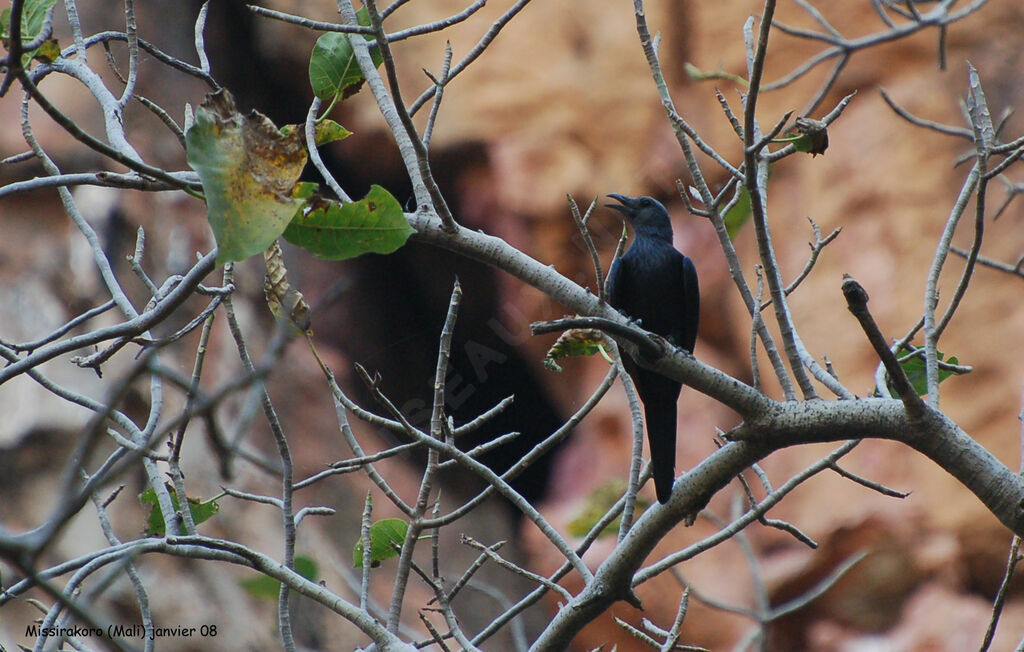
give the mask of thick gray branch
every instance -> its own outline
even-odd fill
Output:
[[[562,609],[533,649],[563,649],[579,629],[617,600],[628,596],[632,575],[662,537],[688,515],[695,512],[742,470],[780,448],[803,444],[863,438],[881,438],[899,441],[925,454],[974,493],[996,517],[1015,533],[1024,533],[1024,480],[1005,466],[943,414],[927,406],[917,419],[909,417],[902,401],[891,399],[867,399],[836,401],[775,402],[749,386],[671,347],[664,347],[661,358],[643,361],[645,365],[682,382],[735,409],[746,418],[744,425],[730,433],[734,440],[676,481],[671,503],[647,511],[580,595]],[[439,220],[428,213],[406,215],[417,231],[416,239],[494,266],[539,289],[578,314],[602,317],[632,329],[627,320],[579,285],[493,236],[460,228],[451,233],[443,231]],[[623,345],[635,355],[636,345],[622,339]]]
[[[563,606],[550,625],[534,644],[532,650],[564,649],[579,630],[615,602],[627,595],[633,575],[658,542],[686,516],[699,510],[713,494],[722,488],[744,469],[775,450],[793,445],[872,437],[900,441],[923,453],[964,484],[1009,528],[1018,534],[1024,530],[1024,479],[1006,467],[940,412],[927,408],[921,418],[911,421],[901,401],[893,399],[862,399],[836,402],[814,401],[775,403],[759,422],[746,424],[732,433],[746,439],[729,443],[677,480],[671,501],[663,506],[656,505],[647,510],[620,544],[598,569],[592,582],[570,603]]]

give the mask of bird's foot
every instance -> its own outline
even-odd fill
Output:
[[[649,348],[643,347],[639,348],[638,352],[645,363],[653,363],[666,356],[674,347],[671,341],[655,333],[648,333],[651,342],[656,346]]]

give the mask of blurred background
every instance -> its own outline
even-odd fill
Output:
[[[673,214],[676,245],[698,265],[703,300],[697,358],[749,381],[749,323],[709,221],[686,213],[674,183],[688,174],[651,79],[635,31],[631,4],[566,0],[532,3],[503,30],[484,55],[446,89],[431,147],[434,173],[459,223],[500,237],[594,290],[594,271],[568,211],[567,192],[583,205],[610,192],[653,195]],[[819,361],[826,355],[844,383],[863,396],[871,391],[877,361],[839,291],[843,272],[853,275],[870,293],[872,312],[887,337],[900,337],[920,319],[929,261],[969,166],[953,164],[971,144],[909,125],[884,105],[879,88],[915,115],[961,127],[968,60],[978,69],[993,114],[1024,104],[1024,6],[1014,0],[992,0],[979,12],[948,28],[946,70],[939,69],[936,30],[854,54],[814,118],[852,91],[858,94],[832,129],[825,156],[793,156],[773,167],[767,205],[783,278],[795,278],[808,258],[812,217],[825,233],[843,227],[789,303],[804,343]],[[816,476],[774,508],[770,516],[790,520],[821,545],[813,551],[782,531],[754,525],[747,531],[771,605],[799,596],[859,551],[870,554],[822,597],[774,624],[770,650],[963,650],[979,645],[1005,565],[1011,536],[966,489],[921,455],[892,442],[865,441],[841,466],[911,495],[902,500],[882,496],[831,473]],[[565,310],[535,290],[477,263],[413,242],[394,254],[328,264],[287,246],[291,279],[316,307],[313,323],[317,345],[351,396],[376,409],[351,367],[356,363],[381,374],[384,391],[414,420],[428,416],[439,331],[456,276],[466,292],[453,347],[448,403],[456,423],[463,423],[512,394],[515,404],[477,438],[519,430],[521,437],[486,461],[495,468],[509,465],[581,406],[608,370],[601,358],[569,361],[560,375],[540,365],[552,337],[529,337],[529,322],[561,316]],[[982,267],[939,348],[975,370],[943,383],[943,410],[1009,467],[1020,464],[1024,282]],[[84,244],[50,190],[0,201],[0,335],[9,341],[31,340],[106,299]],[[738,112],[740,86],[727,80],[694,81],[683,65],[746,76],[741,25],[762,5],[744,0],[709,3],[647,2],[650,30],[660,32],[663,68],[680,113],[731,162],[742,150],[714,95],[716,84]],[[242,110],[257,109],[278,124],[303,122],[309,106],[308,58],[317,33],[255,16],[241,1],[211,3],[205,39],[215,78],[235,95]],[[9,529],[28,529],[53,501],[48,489],[88,416],[23,378],[0,388],[0,518]],[[563,532],[580,515],[594,490],[627,477],[631,434],[626,397],[618,384],[567,441],[514,484]],[[147,229],[147,263],[154,272],[179,272],[212,244],[202,203],[180,193],[146,194],[82,189],[75,193],[119,266],[133,249],[137,226]],[[184,622],[214,619],[227,634],[203,648],[274,647],[275,606],[242,590],[240,569],[150,557],[141,566],[144,580],[174,575],[181,580],[153,592],[154,610]],[[268,382],[302,478],[350,454],[340,437],[329,392],[305,345],[292,344]],[[376,182],[405,202],[410,193],[400,157],[369,93],[364,90],[332,112],[354,135],[325,149],[327,163],[350,196],[361,197]],[[368,480],[352,473],[297,493],[300,505],[331,505],[338,515],[304,522],[298,548],[318,560],[324,581],[342,596]],[[462,531],[488,544],[507,538],[507,554],[538,573],[552,573],[561,559],[536,530],[497,499],[448,532],[452,578],[477,555],[456,542]],[[432,85],[421,69],[439,73],[448,40],[458,62],[511,3],[493,0],[466,23],[393,46],[407,103]],[[580,651],[611,642],[626,650],[637,644],[612,618],[671,624],[682,588],[667,572],[638,588],[645,612],[620,602],[578,638]],[[729,541],[679,568],[700,595],[752,608],[755,580],[739,546]],[[208,498],[223,484],[258,493],[274,492],[275,478],[240,460],[222,469],[197,422],[187,441],[185,467],[191,491]],[[690,468],[714,450],[715,429],[735,426],[738,416],[691,389],[679,401],[678,470]],[[193,26],[200,2],[148,0],[136,6],[140,35],[175,56],[194,63]],[[268,554],[279,554],[278,515],[271,508],[235,501],[208,524],[210,534],[241,537]],[[487,566],[460,606],[466,629],[477,631],[528,587],[521,579]],[[208,88],[146,57],[138,90],[181,122],[185,104],[198,105]],[[727,650],[749,631],[751,620],[692,601],[683,641]],[[134,104],[126,116],[133,142],[152,164],[183,170],[185,155],[172,135],[146,109]],[[264,348],[274,327],[262,299],[262,262],[238,265],[239,302],[254,350]],[[356,630],[319,607],[306,605],[296,635],[311,649],[347,649],[363,642]],[[33,109],[32,124],[44,146],[65,173],[110,168]],[[801,111],[832,67],[826,62],[793,84],[761,95],[758,114],[765,128],[789,110]],[[1024,205],[1014,202],[989,228],[982,254],[1013,264],[1024,250]],[[41,89],[91,133],[101,133],[101,115],[77,81],[51,75]],[[770,43],[766,79],[777,80],[820,51],[823,44],[775,33]],[[848,37],[877,33],[885,27],[866,3],[820,3],[827,18]],[[762,463],[775,487],[834,448],[823,444],[780,451]],[[465,9],[463,2],[410,2],[388,19],[389,30],[436,20]],[[140,477],[125,477],[128,490],[109,507],[126,538],[141,532]],[[215,332],[206,380],[211,388],[239,371],[233,345],[223,324]],[[88,509],[53,553],[63,559],[106,545]],[[16,93],[0,100],[0,155],[24,151]],[[1024,632],[1024,600],[1016,582],[993,649],[1010,649]],[[599,207],[590,223],[606,269],[622,229],[616,214]],[[81,3],[85,30],[124,29],[120,3]],[[96,375],[58,359],[43,368],[58,381],[103,395]],[[419,486],[414,455],[378,466],[407,499]],[[259,4],[320,20],[336,20],[335,2],[278,0]],[[704,519],[673,531],[655,551],[660,557],[716,530]],[[441,492],[449,506],[480,489],[474,477],[453,470]],[[133,610],[128,584],[111,589],[103,609],[125,621]],[[734,240],[752,286],[757,249],[749,225]],[[370,453],[394,443],[388,435],[353,419],[353,428]],[[776,19],[808,30],[818,27],[796,3],[781,2]],[[273,443],[258,417],[243,434],[247,446],[272,455]],[[549,600],[518,620],[514,630],[528,636],[557,606]],[[0,167],[3,184],[42,173],[30,162]],[[726,518],[740,489],[737,484],[713,499],[709,509]],[[960,273],[961,260],[951,257],[941,286],[947,299]],[[615,542],[596,543],[584,559],[596,567]],[[28,622],[33,607],[16,602],[6,622]],[[712,188],[724,185],[727,176],[702,158]],[[1024,121],[1013,115],[1004,130],[1007,140],[1022,134]],[[132,363],[124,353],[104,370],[113,377]],[[375,492],[376,518],[395,515]],[[491,640],[489,649],[514,649],[515,638]],[[189,375],[192,358],[164,361]],[[953,244],[968,247],[972,234],[965,225]],[[227,430],[246,406],[221,414]],[[391,587],[382,581],[375,596],[386,605]],[[106,68],[99,49],[89,55],[94,68]],[[1004,199],[1002,184],[993,184],[992,205]]]

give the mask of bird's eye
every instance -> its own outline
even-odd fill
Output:
[[[643,198],[641,202],[641,206],[648,207],[652,205],[651,199],[647,198]]]

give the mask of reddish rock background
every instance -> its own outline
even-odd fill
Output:
[[[432,147],[439,176],[461,222],[504,237],[531,255],[593,288],[593,274],[564,202],[568,192],[583,203],[609,192],[654,195],[666,201],[675,219],[676,245],[696,260],[704,298],[697,358],[740,377],[749,377],[749,323],[708,222],[686,214],[674,187],[686,169],[653,87],[637,38],[629,3],[572,2],[531,4],[504,30],[485,55],[447,88]],[[926,274],[940,233],[967,170],[952,163],[972,145],[908,125],[883,104],[880,86],[911,113],[959,126],[968,59],[978,70],[994,115],[1023,104],[1024,8],[1013,0],[992,0],[977,14],[949,27],[947,71],[937,69],[935,30],[855,54],[818,115],[854,89],[859,93],[830,132],[830,148],[823,157],[794,156],[774,167],[768,206],[779,263],[787,280],[804,267],[811,216],[825,231],[844,229],[790,302],[802,339],[816,359],[827,355],[847,387],[867,394],[877,361],[841,298],[841,275],[850,272],[871,294],[871,310],[886,336],[899,337],[920,318]],[[773,606],[803,593],[854,554],[869,554],[824,596],[773,625],[770,649],[963,650],[979,646],[1006,560],[1010,535],[969,492],[925,458],[895,443],[866,440],[841,466],[911,495],[888,499],[831,473],[821,473],[771,511],[822,544],[815,552],[775,528],[747,528]],[[540,368],[549,340],[522,335],[528,322],[561,314],[561,307],[503,275],[488,275],[422,246],[395,258],[327,265],[290,251],[290,266],[314,301],[336,283],[348,284],[315,325],[320,344],[341,376],[357,361],[381,367],[397,393],[428,390],[419,367],[433,356],[437,329],[394,306],[412,285],[423,304],[443,310],[453,271],[460,272],[475,306],[459,320],[472,342],[494,318],[517,345],[506,366],[520,365],[548,415],[568,414],[583,401],[608,368],[600,359],[568,363],[560,376]],[[940,347],[975,370],[943,385],[942,409],[1005,463],[1015,468],[1020,458],[1022,283],[1011,276],[982,268]],[[2,318],[4,338],[22,339],[64,320],[99,294],[52,192],[0,203],[0,289],[18,309]],[[736,1],[711,3],[649,2],[650,29],[662,33],[661,56],[677,106],[694,127],[734,162],[740,148],[708,82],[694,82],[683,74],[683,63],[745,75],[741,26],[760,4]],[[243,101],[281,121],[299,122],[308,104],[304,62],[315,37],[305,30],[255,18],[236,7],[213,7],[208,38],[215,75]],[[0,390],[7,425],[0,427],[2,520],[13,528],[34,512],[48,445],[68,441],[81,426],[82,413],[44,402],[27,382]],[[630,431],[625,396],[617,386],[553,460],[543,511],[560,528],[573,519],[594,487],[627,474]],[[292,438],[300,475],[344,456],[328,394],[308,354],[296,344],[270,386]],[[398,191],[405,182],[369,93],[363,91],[334,116],[356,134],[331,148],[342,184],[356,189],[374,181]],[[126,194],[120,199],[128,234],[145,224],[154,262],[170,268],[209,243],[201,206],[191,199]],[[327,584],[337,589],[368,483],[348,475],[302,499],[338,508],[338,516],[307,524],[306,549],[335,550],[322,561]],[[182,566],[181,592],[158,596],[154,609],[171,609],[192,591],[214,590],[238,641],[268,646],[274,627],[250,628],[239,614],[272,614],[238,589],[236,570],[154,559],[153,566]],[[407,99],[429,86],[420,68],[439,71],[446,39],[459,59],[508,4],[493,1],[470,20],[440,34],[405,41],[395,47]],[[700,594],[750,609],[755,603],[751,572],[736,542],[729,542],[679,567]],[[616,642],[622,650],[637,645],[611,618],[670,624],[682,587],[669,573],[640,586],[643,614],[621,602],[579,637],[577,650]],[[734,426],[736,416],[691,389],[680,400],[679,469],[689,468],[712,451],[715,429]],[[507,522],[501,510],[483,510],[480,520],[461,526],[483,540],[518,539],[520,560],[537,571],[551,571],[559,561],[532,526]],[[684,642],[728,650],[747,633],[752,621],[693,601],[684,632]],[[141,30],[167,49],[188,57],[193,12],[169,10],[184,3],[153,2],[139,7]],[[204,89],[154,66],[144,68],[141,91],[179,116],[183,102],[199,103]],[[232,536],[252,536],[273,554],[275,515],[249,505],[231,505],[213,526]],[[765,126],[790,109],[801,111],[830,66],[826,63],[790,87],[761,95],[759,117]],[[1015,202],[987,231],[984,255],[1014,262],[1022,251],[1023,206]],[[773,35],[766,79],[777,79],[817,52],[822,44]],[[884,28],[868,6],[822,3],[822,11],[846,35],[866,35]],[[835,447],[823,445],[781,451],[762,464],[776,486]],[[360,642],[352,628],[314,609],[307,644],[340,649]],[[65,170],[92,169],[98,162],[37,118],[41,135]],[[76,84],[56,79],[43,88],[94,131],[98,121]],[[460,12],[462,2],[409,3],[394,15],[395,29]],[[239,271],[241,291],[254,300],[247,319],[256,335],[270,328],[259,302],[262,270],[248,263]],[[220,480],[197,435],[188,478],[201,496],[215,494]],[[992,649],[1012,649],[1024,631],[1024,601],[1014,592]],[[16,127],[19,102],[12,95],[0,102],[0,148],[5,155],[25,149]],[[138,144],[151,160],[181,169],[182,152],[155,127]],[[656,558],[705,537],[716,529],[703,519],[691,528],[679,527],[658,547]],[[619,234],[618,220],[599,209],[593,227],[606,264]],[[334,3],[279,1],[267,5],[324,20],[334,19]],[[232,374],[231,340],[221,331],[212,379]],[[273,482],[242,466],[232,485],[250,491],[271,491]],[[751,284],[756,247],[749,226],[735,241]],[[813,30],[815,24],[795,4],[783,3],[776,19]],[[395,460],[381,467],[410,495],[416,480]],[[139,509],[124,498],[115,505],[128,537]],[[76,544],[99,546],[97,529],[83,515]],[[960,260],[951,257],[941,286],[949,297],[960,272]],[[89,15],[94,24],[116,25],[119,9],[115,4]],[[61,382],[92,383],[87,374],[52,365]],[[738,484],[712,501],[711,509],[726,517]],[[0,169],[4,182],[31,176],[24,168]],[[597,545],[585,558],[596,567],[611,543]],[[501,587],[511,583],[508,574],[494,570],[485,579]],[[737,88],[722,80],[719,86],[738,111]],[[1019,115],[1006,124],[1008,139],[1024,131]],[[965,223],[954,240],[964,247],[972,235]],[[255,432],[252,445],[270,451],[265,433]],[[1003,200],[1002,184],[993,184],[990,207]],[[535,609],[527,629],[543,624],[546,613]],[[140,111],[130,116],[142,128],[154,120]],[[451,567],[464,563],[453,538]],[[350,373],[342,382],[358,395],[358,382]],[[716,184],[726,179],[709,165],[705,169]],[[361,438],[375,435],[354,423]]]

